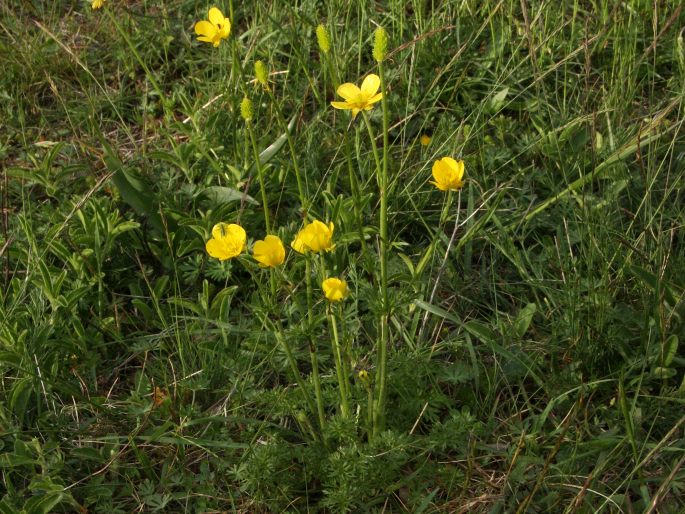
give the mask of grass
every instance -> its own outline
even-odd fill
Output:
[[[192,28],[211,5],[194,1],[109,0],[95,12],[86,1],[0,3],[0,143],[2,219],[0,234],[0,512],[288,512],[679,513],[684,511],[685,351],[685,237],[683,101],[685,92],[685,14],[679,2],[519,2],[508,0],[426,2],[256,2],[217,5],[232,16],[231,36],[217,48],[197,42]],[[240,223],[252,243],[266,235],[261,176],[272,229],[288,246],[307,218],[335,222],[334,250],[319,257],[288,252],[283,267],[262,270],[248,254],[222,263],[206,255],[205,246],[215,222]],[[371,52],[378,25],[388,31],[388,54],[383,63],[388,130],[380,103],[367,113],[380,157],[377,163],[364,119],[329,107],[337,84],[380,72]],[[467,183],[459,193],[443,194],[429,183],[433,161],[446,155],[465,160]],[[352,294],[329,311],[319,286],[326,276],[345,277]],[[388,339],[386,391],[379,396],[379,340]],[[252,80],[256,59],[270,69],[269,93]],[[321,22],[328,28],[333,49],[320,53],[315,32]],[[239,109],[245,95],[253,101],[252,140]],[[381,205],[377,164],[388,169],[386,201]],[[380,241],[381,209],[387,209],[387,241]],[[351,412],[340,411],[342,389]]]

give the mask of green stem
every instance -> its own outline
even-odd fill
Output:
[[[387,94],[384,75],[383,65],[379,62],[379,74],[381,79],[383,126],[383,156],[382,167],[378,161],[378,153],[376,148],[374,154],[379,174],[380,212],[379,230],[380,234],[380,260],[382,308],[379,320],[379,331],[377,375],[377,386],[376,403],[374,411],[373,436],[378,435],[385,428],[385,412],[387,368],[388,338],[389,340],[388,325],[389,311],[387,261],[388,247],[387,199],[388,187],[388,153],[389,147],[388,128],[389,122],[387,104]],[[373,136],[367,116],[364,112],[365,119],[370,136]],[[372,137],[372,147],[375,147],[375,141]]]
[[[344,138],[345,154],[347,163],[350,186],[354,207],[362,252],[362,256],[366,256],[366,245],[363,228],[363,215],[360,204],[361,196],[356,175],[352,162],[350,144],[347,130],[345,131]]]
[[[361,111],[363,116],[369,137],[372,147],[372,151],[377,170],[379,187],[380,189],[381,183],[381,177],[383,168],[381,162],[372,128],[366,111]]]
[[[266,232],[270,234],[270,220],[267,199],[264,180],[263,173],[258,150],[252,126],[250,121],[246,121],[246,125],[253,151],[255,161],[255,165],[257,169],[261,192],[264,214],[265,220]]]
[[[306,386],[302,377],[291,349],[287,341],[283,336],[280,327],[279,327],[274,330],[278,341],[286,354],[291,370],[306,402],[311,412],[314,413],[316,408],[307,390]]]
[[[310,255],[305,255],[305,275],[307,302],[308,309],[307,318],[307,335],[309,340],[310,358],[312,366],[312,376],[315,392],[319,422],[322,432],[323,432],[325,424],[323,396],[322,398],[317,351],[312,335],[313,319],[313,304],[311,278],[311,272]]]
[[[125,41],[131,52],[145,72],[146,76],[150,81],[158,96],[163,107],[164,107],[165,115],[167,115],[167,104],[164,93],[158,82],[156,80],[152,72],[142,58],[126,32],[120,25],[115,17],[107,7],[104,10],[109,19]]]
[[[341,408],[342,416],[345,418],[349,417],[350,413],[348,399],[348,388],[347,379],[344,374],[337,325],[336,317],[332,312],[331,306],[329,304],[327,313],[333,336],[332,341],[332,345],[335,358],[336,373],[339,386],[341,401]]]
[[[285,133],[295,174],[299,196],[303,212],[303,217],[306,221],[308,210],[308,200],[303,185],[293,140],[285,120],[281,109],[277,102],[272,90],[270,88],[266,90],[277,113],[277,119],[281,130]]]

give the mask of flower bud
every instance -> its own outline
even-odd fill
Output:
[[[388,43],[386,30],[381,27],[378,27],[375,32],[374,37],[373,57],[378,63],[382,62],[385,58],[387,51],[387,47]]]
[[[331,45],[330,44],[330,39],[328,31],[323,24],[319,24],[316,29],[316,35],[318,43],[319,49],[326,55],[330,50]]]
[[[254,64],[255,77],[260,84],[266,89],[268,89],[268,71],[265,64],[261,60],[257,60]]]
[[[240,106],[240,110],[242,118],[247,122],[252,119],[254,114],[252,101],[246,96],[241,102]]]

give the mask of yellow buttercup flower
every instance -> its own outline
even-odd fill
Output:
[[[349,293],[347,283],[343,280],[336,278],[328,278],[322,282],[322,287],[324,294],[328,301],[333,302],[342,301]]]
[[[259,262],[261,267],[275,267],[280,265],[284,262],[285,256],[285,248],[280,238],[274,235],[267,235],[264,239],[256,241],[253,248],[253,257]]]
[[[299,253],[305,253],[309,251],[316,253],[323,251],[331,251],[335,246],[332,241],[334,225],[331,221],[328,225],[316,220],[308,224],[301,230],[300,230],[291,244],[292,248]]]
[[[92,0],[91,5],[92,9],[100,9],[103,5],[104,4],[104,0]]]
[[[369,74],[362,82],[361,88],[351,83],[345,83],[339,86],[336,93],[346,101],[342,102],[334,101],[330,103],[334,108],[351,110],[354,118],[362,110],[369,110],[373,108],[374,104],[382,99],[383,93],[379,93],[380,83],[380,78],[374,74]]]
[[[427,134],[422,134],[420,137],[420,144],[423,146],[427,146],[429,145],[431,141],[431,137]]]
[[[230,33],[231,25],[229,19],[224,17],[223,13],[216,7],[211,7],[208,13],[208,20],[204,20],[200,21],[195,24],[195,31],[198,36],[198,40],[204,42],[212,43],[214,47],[218,47],[222,39],[227,39]]]
[[[209,255],[222,261],[236,257],[244,251],[247,238],[245,230],[240,226],[235,224],[217,223],[212,230],[212,238],[206,244],[206,250]]]
[[[432,175],[435,180],[430,182],[442,191],[455,191],[461,189],[464,184],[463,178],[464,174],[464,162],[461,160],[457,161],[450,157],[445,157],[434,162],[432,169]]]

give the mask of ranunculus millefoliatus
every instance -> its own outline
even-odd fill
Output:
[[[104,0],[92,0],[91,5],[92,9],[100,9],[103,5],[104,4]]]
[[[291,244],[292,248],[299,253],[303,254],[309,251],[316,253],[332,250],[335,246],[332,241],[334,226],[332,222],[327,225],[320,221],[316,220],[306,225],[302,230],[300,230]]]
[[[345,83],[339,86],[336,93],[345,100],[344,102],[334,101],[330,104],[337,109],[342,109],[351,110],[354,118],[362,110],[369,110],[373,108],[375,103],[381,100],[383,96],[382,92],[378,92],[381,84],[379,76],[374,74],[369,74],[362,82],[361,88],[351,83]]]
[[[209,255],[222,261],[239,256],[245,249],[247,237],[245,230],[240,226],[235,224],[217,223],[212,230],[212,238],[206,244],[206,250]]]
[[[341,301],[348,296],[349,290],[345,281],[337,278],[332,277],[322,281],[322,289],[327,300],[331,302],[337,302]]]
[[[211,7],[208,13],[208,20],[204,20],[200,21],[195,24],[195,31],[198,36],[199,41],[211,43],[214,47],[218,47],[223,39],[227,39],[230,33],[231,25],[229,19],[224,17],[223,13],[216,7]]]
[[[455,191],[461,189],[464,185],[464,162],[461,160],[456,160],[450,157],[445,157],[434,162],[432,169],[432,175],[435,180],[430,182],[435,185],[440,191]]]
[[[254,243],[253,250],[253,257],[258,261],[260,266],[265,268],[270,267],[275,267],[281,265],[285,259],[285,249],[280,237],[273,235],[267,235],[263,240],[259,240]]]

